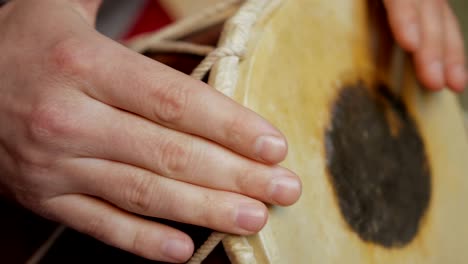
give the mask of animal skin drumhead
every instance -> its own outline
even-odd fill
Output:
[[[287,137],[289,144],[289,155],[282,165],[296,172],[303,181],[303,193],[298,203],[288,208],[271,207],[269,221],[260,233],[246,239],[252,245],[257,263],[468,263],[468,211],[465,205],[468,201],[468,144],[464,129],[461,111],[453,95],[449,92],[429,93],[420,88],[413,74],[411,65],[407,64],[399,88],[392,80],[392,71],[384,57],[376,56],[376,45],[386,46],[385,40],[375,41],[372,26],[377,13],[370,12],[367,1],[331,0],[285,0],[261,17],[254,27],[247,45],[247,52],[239,64],[237,88],[234,94],[235,100],[259,113],[279,128]]]

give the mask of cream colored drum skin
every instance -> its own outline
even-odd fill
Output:
[[[376,22],[381,14],[372,11],[365,0],[258,0],[247,1],[226,25],[219,44],[208,56],[193,76],[201,78],[210,70],[209,81],[212,86],[263,116],[283,131],[289,141],[289,155],[282,164],[299,174],[303,182],[303,195],[297,204],[287,208],[271,207],[269,221],[262,231],[251,237],[221,236],[225,249],[233,263],[455,263],[468,263],[468,211],[464,205],[468,199],[468,141],[465,133],[462,112],[451,92],[427,93],[420,88],[414,76],[410,63],[402,64],[400,80],[396,82],[391,63],[391,40],[378,35],[385,29]],[[157,35],[138,39],[130,45],[141,52],[169,38],[166,31],[159,39]]]

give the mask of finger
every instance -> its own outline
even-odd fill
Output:
[[[412,52],[418,49],[420,45],[420,25],[418,8],[418,1],[414,0],[385,0],[384,3],[387,10],[388,17],[391,28],[394,35],[396,39],[401,46],[408,51]]]
[[[108,48],[100,51],[99,56],[92,58],[99,67],[89,71],[89,77],[93,85],[89,86],[85,92],[105,103],[137,114],[170,128],[199,136],[216,142],[241,154],[251,158],[268,163],[277,163],[284,159],[287,151],[287,144],[281,133],[258,115],[236,103],[207,85],[157,62],[129,50],[115,43],[105,40],[100,44]]]
[[[421,2],[420,7],[421,46],[415,54],[415,62],[418,75],[423,85],[430,90],[439,90],[443,88],[445,84],[443,55],[444,51],[444,33],[443,2],[438,0],[429,0]]]
[[[54,104],[39,108],[34,113],[32,129],[35,138],[34,142],[41,142],[49,148],[54,145],[55,152],[67,157],[89,157],[112,160],[146,169],[166,177],[214,189],[240,193],[272,204],[289,205],[297,200],[301,191],[300,180],[290,171],[277,166],[267,166],[243,157],[212,142],[190,135],[165,128],[133,114],[116,109],[86,96],[75,92],[64,98],[53,100]],[[67,176],[67,171],[62,172]]]
[[[257,232],[265,225],[267,217],[267,210],[263,203],[241,195],[227,192],[213,190],[166,178],[135,167],[115,162],[95,159],[80,158],[71,160],[65,165],[69,174],[73,175],[75,186],[84,193],[101,198],[125,210],[139,214],[181,222],[206,227],[224,232],[247,235]]]
[[[189,135],[159,126],[147,120],[126,112],[116,110],[106,106],[97,106],[88,108],[89,113],[98,112],[107,118],[94,118],[87,121],[90,129],[81,144],[90,153],[81,153],[91,157],[112,160],[146,169],[169,178],[190,183],[208,188],[240,193],[272,204],[289,205],[297,201],[301,192],[301,185],[298,177],[290,171],[278,166],[268,166],[243,157],[214,143],[195,136]]]
[[[193,250],[193,243],[187,235],[177,230],[161,224],[140,218],[136,216],[122,211],[98,199],[82,195],[65,195],[50,199],[45,204],[49,212],[48,216],[73,228],[96,238],[106,243],[149,259],[170,262],[175,262],[179,263],[188,260],[192,254]]]
[[[444,12],[445,24],[445,74],[447,78],[447,82],[450,87],[453,91],[460,92],[464,89],[467,79],[467,74],[465,64],[465,59],[463,39],[461,33],[457,19],[451,9],[448,3],[446,3],[443,8]]]

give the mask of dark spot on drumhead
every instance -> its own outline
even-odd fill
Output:
[[[430,171],[426,157],[424,144],[416,125],[410,116],[403,102],[392,95],[386,87],[381,86],[373,90],[366,88],[362,82],[355,85],[342,88],[332,108],[332,120],[326,131],[326,153],[328,170],[337,198],[342,215],[353,231],[357,233],[362,240],[375,243],[387,247],[403,246],[409,243],[417,234],[421,220],[429,204],[431,187],[430,178]]]

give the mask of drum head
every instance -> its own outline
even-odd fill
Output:
[[[448,92],[428,93],[419,87],[408,63],[400,83],[394,82],[389,56],[379,56],[384,49],[389,55],[388,39],[380,37],[377,42],[372,28],[379,13],[370,12],[367,1],[329,0],[287,0],[263,15],[253,28],[246,55],[239,64],[239,77],[234,99],[265,117],[280,129],[289,140],[289,155],[282,164],[299,174],[303,182],[303,194],[298,203],[288,208],[271,207],[269,221],[260,233],[246,239],[254,250],[257,263],[466,263],[468,256],[468,212],[464,204],[468,199],[468,144],[463,125],[462,114],[453,95]]]

